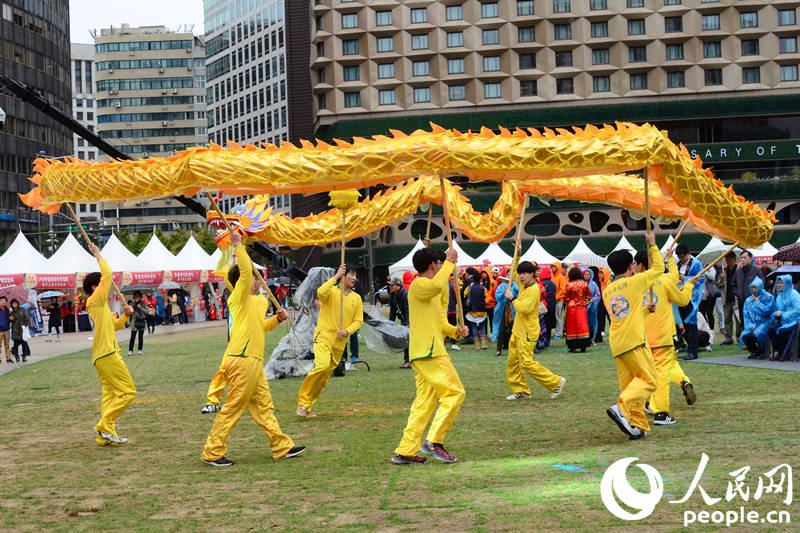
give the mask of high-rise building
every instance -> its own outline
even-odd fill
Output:
[[[138,158],[167,157],[189,147],[206,144],[208,140],[206,106],[205,51],[203,40],[190,33],[173,32],[162,26],[130,27],[124,24],[119,28],[102,29],[94,44],[94,67],[97,125],[100,136],[123,152]],[[167,232],[179,226],[187,228],[202,222],[202,218],[176,201],[169,199],[159,199],[101,205],[102,217],[108,224],[136,231],[150,231],[156,226]],[[108,158],[99,154],[98,159]]]
[[[795,241],[800,224],[800,99],[797,0],[464,0],[419,1],[313,0],[304,21],[293,18],[287,34],[309,33],[307,44],[312,92],[292,91],[292,106],[313,106],[314,135],[325,139],[386,134],[390,128],[408,132],[428,126],[429,121],[464,131],[490,127],[564,127],[620,121],[649,122],[669,131],[671,139],[685,144],[739,192],[778,213],[774,245]],[[624,210],[558,201],[549,208],[539,204],[528,211],[524,238],[540,237],[556,253],[566,253],[579,235],[593,237],[600,251],[608,251],[623,233],[644,234],[644,223]],[[383,233],[377,245],[388,248],[379,258],[390,262],[417,238],[419,225],[405,224]],[[491,194],[466,191],[484,206],[491,205]],[[700,248],[708,238],[688,235],[685,242]],[[335,246],[325,252],[335,261]],[[403,250],[390,250],[394,244],[403,244]],[[290,55],[297,51],[290,37]],[[676,227],[659,224],[661,231]]]
[[[71,109],[70,100],[69,15],[67,1],[45,0],[34,2],[8,0],[0,3],[0,72],[39,91],[49,103],[67,112]],[[32,106],[21,101],[0,85],[0,106],[6,113],[5,123],[0,130],[0,240],[9,241],[21,229],[28,233],[38,230],[54,219],[56,224],[67,221],[61,216],[49,217],[25,207],[16,194],[30,191],[32,185],[27,179],[33,174],[33,160],[40,155],[59,157],[72,155],[72,141],[70,132]]]
[[[71,70],[73,74],[72,93],[72,116],[91,131],[96,132],[97,124],[93,77],[94,69],[94,45],[89,44],[71,43]],[[90,144],[79,135],[73,133],[73,150],[72,155],[82,160],[96,160],[98,156],[98,149]],[[75,210],[76,214],[81,221],[99,221],[101,211],[98,204],[77,204]]]
[[[211,0],[205,2],[205,25],[207,88],[209,123],[209,140],[224,146],[230,141],[258,145],[263,142],[278,145],[289,138],[287,91],[285,27],[283,0]],[[275,212],[290,210],[290,195],[277,195],[269,199]],[[226,211],[246,197],[223,197],[219,206]]]

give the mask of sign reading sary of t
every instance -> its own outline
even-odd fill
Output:
[[[693,158],[699,156],[704,162],[723,161],[741,161],[787,159],[794,159],[800,157],[800,139],[796,140],[747,142],[737,143],[722,143],[695,145],[687,146],[690,154]]]

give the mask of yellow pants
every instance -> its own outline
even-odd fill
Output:
[[[115,421],[125,410],[136,397],[136,389],[133,381],[120,353],[116,352],[108,356],[98,359],[94,364],[100,382],[102,386],[101,407],[101,414],[99,422],[93,427],[97,431],[117,435],[115,427]],[[97,444],[104,445],[109,442],[97,436]]]
[[[514,335],[509,342],[509,353],[507,363],[507,380],[512,392],[530,395],[530,390],[525,375],[525,371],[543,386],[552,392],[556,389],[560,382],[561,376],[556,375],[533,358],[536,341],[530,341]]]
[[[314,357],[314,367],[305,377],[298,394],[298,406],[308,407],[309,412],[314,404],[318,399],[333,372],[336,368],[342,356],[344,349],[336,350],[327,344],[321,343],[313,343]]]
[[[229,435],[246,409],[269,439],[273,458],[281,458],[294,446],[292,439],[281,432],[279,425],[274,415],[274,407],[266,377],[263,370],[263,360],[252,357],[227,357],[223,362],[223,373],[229,387],[225,404],[216,416],[202,453],[202,459],[212,461],[223,457],[227,451],[226,442]]]
[[[457,372],[448,356],[414,360],[411,365],[415,373],[416,397],[411,407],[406,428],[401,441],[394,453],[408,456],[415,455],[420,449],[420,438],[436,406],[438,396],[439,405],[427,435],[427,440],[433,443],[443,443],[465,398],[465,391]]]
[[[649,347],[645,345],[636,348],[622,355],[615,357],[615,361],[618,374],[620,393],[618,404],[623,414],[628,420],[631,425],[646,431],[650,429],[644,410],[644,405],[656,388],[656,371],[653,356]]]
[[[670,413],[669,383],[672,382],[679,386],[684,382],[691,382],[689,378],[685,374],[677,360],[673,346],[665,346],[652,349],[653,356],[656,370],[656,389],[650,399],[650,406],[654,413],[665,412]]]
[[[220,405],[225,388],[227,384],[222,364],[219,369],[215,374],[212,379],[207,392],[206,401],[207,405]],[[223,364],[224,366],[224,359]]]

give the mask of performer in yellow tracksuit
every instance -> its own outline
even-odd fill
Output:
[[[227,438],[246,409],[268,437],[273,458],[293,457],[304,451],[305,447],[295,446],[291,438],[283,434],[274,415],[274,408],[267,380],[263,368],[263,355],[265,340],[265,332],[275,328],[286,316],[285,310],[279,310],[275,317],[264,321],[263,309],[256,301],[262,297],[253,295],[259,287],[254,281],[251,262],[238,234],[234,232],[231,236],[237,258],[238,266],[234,266],[228,275],[234,289],[228,299],[228,305],[233,312],[234,320],[223,363],[224,376],[228,386],[227,400],[215,419],[201,456],[204,461],[215,466],[231,466],[233,462],[225,458]]]
[[[317,296],[321,303],[320,313],[314,335],[313,349],[315,358],[314,367],[305,377],[298,394],[298,404],[296,415],[303,417],[312,417],[316,416],[310,409],[318,399],[328,380],[339,363],[349,336],[358,331],[363,323],[363,307],[361,297],[352,290],[356,281],[356,272],[350,265],[341,265],[335,275],[317,289]],[[343,329],[340,329],[340,321],[343,308]],[[342,301],[341,291],[344,291],[343,306]]]
[[[225,355],[224,354],[218,370],[213,377],[208,387],[205,406],[201,410],[201,414],[206,414],[220,411],[220,406],[226,385],[224,370]],[[233,292],[234,287],[229,282],[227,276],[227,271],[218,274],[215,270],[216,275],[223,275],[224,282],[229,291],[229,294]],[[258,306],[264,306],[264,313],[260,316],[265,316],[269,305],[266,299],[257,298],[256,301]],[[228,332],[229,340],[233,322],[233,317],[229,306],[228,311]]]
[[[520,250],[517,250],[512,268],[513,280],[521,288],[516,299],[508,287],[505,292],[505,296],[513,306],[516,314],[509,343],[509,353],[507,363],[507,378],[512,394],[507,396],[507,400],[529,399],[531,392],[525,376],[525,371],[543,386],[552,392],[551,399],[557,398],[562,391],[566,379],[553,373],[533,358],[534,350],[538,340],[540,329],[539,316],[540,292],[536,277],[537,267],[528,261],[519,262]]]
[[[445,258],[440,251],[429,248],[422,248],[415,253],[413,259],[414,268],[421,274],[411,284],[408,292],[409,312],[409,359],[415,374],[416,397],[411,407],[404,434],[391,459],[396,464],[423,464],[427,459],[415,456],[418,450],[441,461],[454,462],[457,458],[444,449],[443,443],[465,398],[465,390],[445,348],[444,341],[445,336],[455,338],[459,336],[464,337],[469,333],[466,326],[456,328],[448,323],[446,303],[448,299],[449,277],[453,271],[458,252],[450,248]],[[437,397],[439,405],[428,432],[426,441],[420,447],[420,438],[437,404]]]
[[[653,357],[645,336],[644,317],[641,306],[645,292],[664,271],[663,261],[655,242],[655,238],[652,234],[647,236],[651,267],[643,273],[633,275],[633,258],[629,251],[623,250],[612,252],[606,260],[615,276],[603,291],[603,301],[610,319],[609,340],[610,348],[617,367],[620,395],[616,404],[607,409],[608,416],[633,440],[645,437],[650,429],[644,410],[644,405],[656,387],[656,372]]]
[[[673,304],[681,307],[687,305],[691,298],[694,285],[691,281],[687,281],[682,288],[678,289],[679,272],[674,257],[668,256],[668,273],[660,275],[652,285],[652,301],[650,289],[645,292],[643,303],[644,316],[647,341],[653,354],[657,378],[656,389],[650,399],[650,407],[655,414],[654,425],[666,425],[675,423],[675,419],[670,416],[669,383],[671,381],[681,387],[688,401],[694,402],[694,392],[690,380],[683,371],[677,360],[674,348],[673,338],[676,333],[675,323],[673,319]],[[647,271],[647,252],[639,251],[636,255],[635,260],[638,272]]]
[[[86,304],[87,311],[94,323],[95,328],[92,349],[92,361],[102,386],[101,409],[101,418],[94,428],[96,435],[96,444],[100,446],[124,444],[127,440],[116,433],[115,421],[136,397],[136,387],[122,358],[115,331],[123,327],[134,310],[126,305],[124,315],[114,319],[108,304],[108,298],[112,285],[112,272],[106,260],[101,257],[99,247],[90,243],[89,250],[99,262],[100,271],[88,274],[83,283],[84,292],[89,295]]]

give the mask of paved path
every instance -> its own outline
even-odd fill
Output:
[[[796,361],[791,361],[781,362],[757,359],[748,359],[748,354],[725,356],[711,357],[703,357],[687,362],[738,366],[764,369],[800,372],[800,362]]]
[[[3,355],[0,364],[0,375],[20,367],[62,355],[90,349],[92,344],[93,332],[83,332],[62,334],[60,342],[47,342],[48,336],[42,335],[35,337],[28,341],[30,346],[32,355],[28,357],[26,363],[8,363]],[[182,325],[176,324],[169,326],[156,326],[154,334],[145,334],[145,351],[147,347],[147,337],[174,334],[217,326],[224,327],[226,322],[218,320],[216,321],[192,322]],[[130,328],[124,328],[117,331],[117,339],[123,351],[123,355],[127,353],[127,348],[130,337]]]

